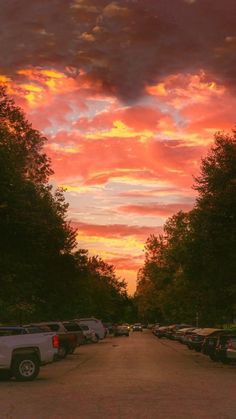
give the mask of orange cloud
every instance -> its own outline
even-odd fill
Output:
[[[146,234],[160,230],[154,225],[180,209],[186,210],[191,209],[194,193],[191,189],[194,175],[198,174],[201,158],[206,152],[216,130],[231,128],[235,123],[235,16],[236,6],[234,0],[230,0],[227,8],[222,0],[207,2],[195,0],[166,1],[146,0],[121,2],[116,1],[74,0],[60,0],[58,7],[52,7],[51,2],[43,2],[43,6],[33,1],[21,0],[17,6],[12,2],[2,2],[0,21],[2,31],[0,83],[5,85],[18,104],[23,107],[34,127],[41,130],[48,139],[45,150],[51,158],[55,173],[52,179],[55,185],[62,184],[69,187],[66,196],[70,204],[69,216],[77,220],[79,228],[79,242],[117,264],[121,271],[133,282],[135,264],[142,259],[142,249]],[[135,225],[129,226],[130,214]],[[148,227],[142,226],[144,215]]]
[[[148,203],[150,204],[140,205],[124,205],[119,207],[119,210],[130,214],[135,213],[141,215],[150,216],[148,215],[161,216],[168,217],[177,212],[181,210],[184,211],[189,211],[193,208],[193,204],[181,203],[162,204],[158,203]]]
[[[175,109],[180,109],[191,103],[204,103],[217,97],[221,97],[225,94],[226,88],[221,84],[217,84],[205,71],[201,70],[199,73],[191,74],[193,73],[184,74],[180,73],[168,76],[164,80],[164,81],[155,85],[146,87],[147,93],[161,98],[166,102],[174,106]]]
[[[117,238],[134,237],[144,239],[155,232],[156,234],[162,231],[162,227],[158,227],[136,226],[117,224],[101,225],[95,224],[91,224],[73,221],[73,226],[77,228],[79,233],[89,236],[94,236],[106,238]]]

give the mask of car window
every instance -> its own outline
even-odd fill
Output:
[[[75,323],[63,323],[63,324],[67,331],[81,331],[80,326]]]
[[[52,331],[58,331],[59,329],[59,325],[57,324],[47,324],[47,325],[50,329]]]
[[[32,334],[33,333],[42,333],[43,331],[43,329],[39,327],[35,327],[33,326],[31,327],[27,327],[27,329],[28,333]]]
[[[27,333],[22,329],[10,329],[12,328],[7,329],[3,328],[5,329],[0,329],[0,336],[6,336],[19,335]]]
[[[80,326],[82,330],[87,331],[85,330],[89,330],[89,327],[87,325],[81,324]]]

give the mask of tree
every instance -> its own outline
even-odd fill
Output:
[[[38,307],[43,301],[41,297],[42,289],[47,296],[47,288],[49,283],[48,272],[49,266],[52,265],[66,253],[70,253],[75,245],[75,232],[66,221],[67,205],[64,200],[63,191],[59,189],[53,193],[52,188],[48,183],[49,175],[53,173],[50,165],[50,161],[42,149],[46,139],[28,123],[23,113],[6,95],[3,89],[0,89],[0,281],[4,300],[2,316],[8,318],[19,312],[13,309],[17,303],[20,307]],[[5,309],[9,306],[9,312]]]
[[[234,130],[231,135],[218,132],[215,136],[215,142],[202,162],[199,175],[195,180],[194,187],[198,193],[195,207],[188,213],[179,212],[168,219],[163,228],[164,232],[161,237],[149,236],[146,245],[146,255],[144,265],[138,276],[136,298],[140,310],[147,312],[159,308],[162,318],[168,321],[193,321],[198,311],[200,325],[211,325],[227,323],[236,318],[235,308],[236,294],[236,260],[235,256],[236,248],[236,134]]]
[[[199,284],[198,288],[200,292],[200,308],[209,323],[224,322],[234,318],[235,314],[234,309],[236,279],[235,275],[236,269],[236,260],[235,256],[236,246],[236,134],[234,130],[232,135],[221,133],[217,133],[215,137],[215,142],[208,154],[202,161],[200,175],[196,178],[194,188],[199,192],[196,209],[191,213],[191,222],[193,237],[191,252],[195,259],[191,261],[190,271],[191,275]]]

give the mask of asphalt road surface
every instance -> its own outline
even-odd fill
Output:
[[[149,330],[142,332],[132,332],[129,337],[109,337],[97,344],[80,347],[75,354],[68,357],[62,361],[43,367],[37,380],[30,383],[24,383],[13,381],[0,381],[0,418],[17,419],[119,419],[127,418],[132,419],[165,419],[236,419],[236,365],[225,365],[213,362],[203,355],[189,350],[184,346],[176,342],[156,338]]]

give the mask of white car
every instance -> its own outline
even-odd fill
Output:
[[[39,372],[40,366],[52,362],[58,353],[59,345],[59,338],[57,334],[52,332],[30,333],[26,328],[22,327],[7,326],[5,327],[0,327],[0,372],[3,372],[10,376],[14,376],[18,381],[30,381],[36,378]]]
[[[84,318],[76,319],[74,320],[80,324],[82,324],[87,325],[90,329],[94,330],[95,333],[98,338],[99,339],[103,339],[106,335],[106,330],[101,320],[91,317],[92,318]]]
[[[94,330],[92,330],[89,326],[85,324],[79,323],[79,325],[82,331],[85,338],[85,343],[97,343],[99,339]]]

